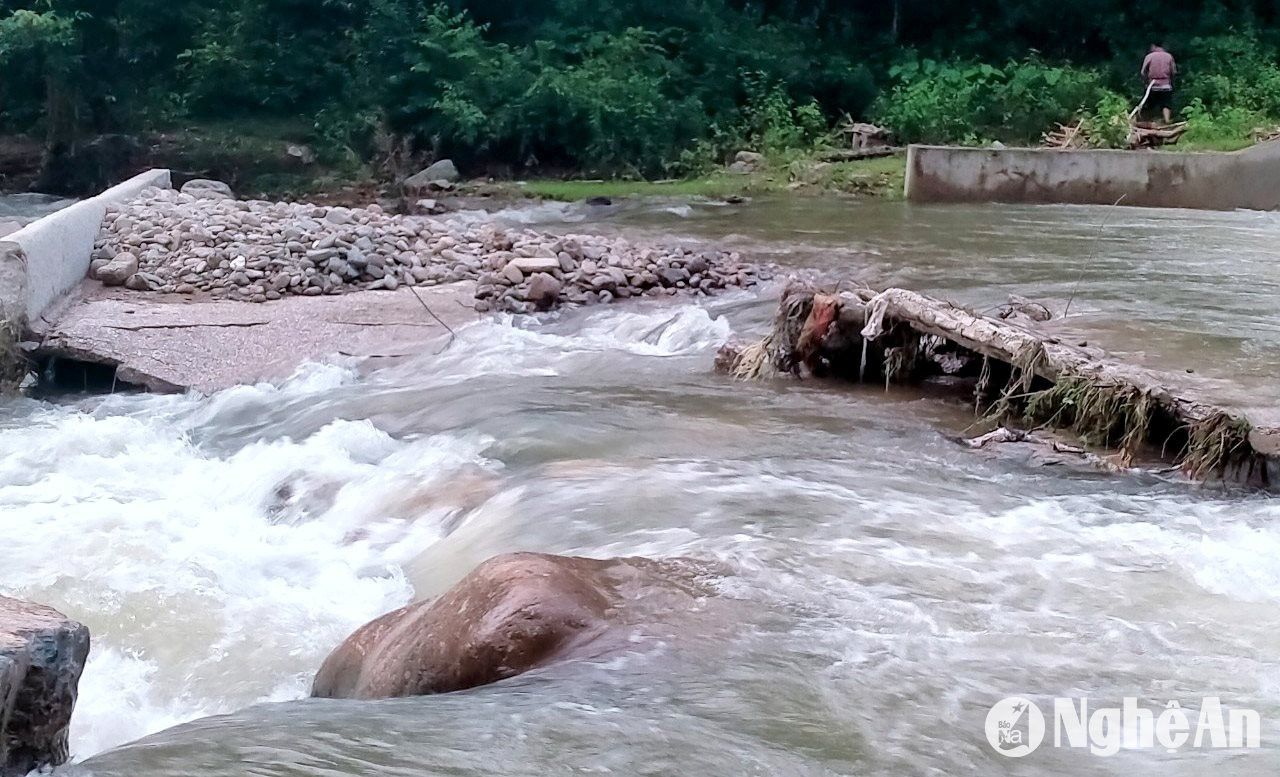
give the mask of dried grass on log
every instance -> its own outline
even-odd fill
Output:
[[[841,377],[857,382],[911,383],[931,374],[963,375],[974,379],[975,407],[987,421],[1019,420],[1041,428],[1070,429],[1088,444],[1116,449],[1119,467],[1128,467],[1141,452],[1149,451],[1178,464],[1191,479],[1222,478],[1267,485],[1267,461],[1250,443],[1255,428],[1248,419],[1178,393],[1141,369],[1060,342],[1006,321],[990,318],[902,289],[825,294],[811,288],[792,287],[785,293],[773,331],[759,343],[723,354],[729,373],[741,379],[812,374]],[[822,334],[816,347],[806,343],[806,332],[812,332],[816,322]]]

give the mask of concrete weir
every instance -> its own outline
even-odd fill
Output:
[[[152,170],[136,176],[95,196],[47,216],[0,240],[0,320],[21,329],[36,321],[54,304],[83,280],[89,268],[91,253],[109,204],[131,200],[148,187],[170,187],[171,179],[169,170]]]
[[[86,280],[94,247],[109,206],[134,200],[147,188],[171,188],[170,171],[155,169],[44,218],[0,241],[0,386],[17,384],[29,369],[16,344],[26,339],[32,342],[31,356],[49,385],[66,389],[136,387],[162,392],[194,390],[212,392],[240,384],[284,378],[305,361],[343,355],[387,362],[435,348],[453,331],[477,319],[474,282],[460,282],[419,290],[403,288],[393,292],[361,291],[338,296],[292,297],[268,305],[214,298],[206,294],[139,293]]]
[[[1004,149],[947,147],[918,145],[909,147],[906,184],[906,199],[919,203],[996,202],[1019,203],[1095,204],[1214,210],[1280,210],[1280,142],[1268,142],[1234,153],[1187,153],[1159,151]]]
[[[136,176],[91,198],[81,201],[32,223],[0,240],[0,388],[19,382],[25,372],[24,361],[19,355],[18,342],[45,313],[83,280],[89,267],[93,247],[108,205],[133,199],[144,189],[151,186],[169,187],[172,183],[169,170],[152,170]]]

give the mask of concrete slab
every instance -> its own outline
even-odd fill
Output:
[[[430,313],[455,330],[480,318],[474,309],[474,284],[466,282],[421,289],[406,287],[393,291],[367,291],[335,296],[291,297],[263,304],[109,289],[87,280],[41,335],[39,354],[117,366],[117,380],[163,393],[191,389],[207,393],[238,385],[288,377],[301,363],[341,355],[360,357],[402,357],[440,348],[450,331]]]

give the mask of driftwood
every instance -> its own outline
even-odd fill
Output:
[[[1147,452],[1178,464],[1194,480],[1220,479],[1269,486],[1271,470],[1280,464],[1280,429],[1257,427],[1241,414],[1214,405],[1168,382],[1164,376],[1118,360],[1096,349],[1066,344],[1013,321],[990,318],[902,288],[824,293],[795,287],[784,294],[773,330],[763,341],[745,347],[733,346],[717,360],[719,365],[742,380],[788,374],[844,378],[858,382],[913,383],[935,374],[971,378],[977,411],[994,421],[1013,418],[1045,427],[1070,429],[1092,444],[1117,449],[1122,461]]]
[[[876,146],[857,149],[836,149],[819,153],[818,160],[825,162],[842,162],[891,156],[898,152],[902,149],[892,146]]]
[[[1072,125],[1058,124],[1056,129],[1044,134],[1041,147],[1054,150],[1066,150],[1078,148],[1086,148],[1089,144],[1089,135],[1082,120]]]
[[[1252,134],[1253,139],[1255,143],[1261,143],[1268,142],[1280,139],[1280,126],[1274,126],[1270,127],[1262,127],[1256,128]]]
[[[1175,145],[1188,129],[1188,125],[1185,121],[1171,125],[1163,126],[1144,124],[1135,124],[1132,128],[1128,140],[1130,148],[1136,149],[1149,148],[1154,148],[1167,145]]]
[[[848,138],[848,148],[854,151],[891,146],[891,132],[886,128],[877,125],[855,121],[846,114],[843,120],[837,128],[837,134]]]

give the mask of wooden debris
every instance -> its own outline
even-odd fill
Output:
[[[901,150],[893,145],[891,131],[878,125],[854,121],[847,113],[836,129],[836,135],[845,140],[845,148],[838,148],[823,153],[820,157],[821,161],[830,162],[852,161],[863,159],[889,156]]]
[[[1155,148],[1167,145],[1175,145],[1186,131],[1188,126],[1185,121],[1170,125],[1158,125],[1139,123],[1134,125],[1130,133],[1128,142],[1131,149]]]
[[[1033,324],[992,318],[901,288],[824,293],[801,286],[785,291],[773,332],[758,344],[728,347],[717,362],[726,372],[746,380],[786,375],[831,377],[866,383],[909,384],[940,375],[970,379],[976,408],[988,421],[999,422],[1013,419],[1041,428],[1069,429],[1090,445],[1116,450],[1117,468],[1125,469],[1138,453],[1174,462],[1192,479],[1228,481],[1266,487],[1280,474],[1280,429],[1256,426],[1241,414],[1215,405],[1186,388],[1172,385],[1168,377],[1114,358],[1098,350],[1065,344],[1036,330]]]
[[[891,133],[888,129],[877,125],[854,121],[847,113],[837,128],[837,135],[848,138],[848,148],[855,151],[892,146]]]
[[[1086,148],[1089,144],[1089,136],[1083,121],[1079,121],[1072,125],[1058,124],[1056,129],[1044,134],[1041,147],[1054,150],[1067,150],[1077,148]]]
[[[860,149],[837,149],[821,152],[817,158],[823,162],[840,162],[855,161],[863,159],[887,157],[899,152],[900,148],[889,146],[883,146]]]
[[[1255,129],[1252,134],[1254,142],[1259,143],[1269,142],[1277,140],[1280,140],[1280,126],[1272,126],[1268,127],[1260,127]]]
[[[1140,122],[1130,123],[1130,129],[1127,136],[1127,147],[1133,150],[1155,148],[1167,145],[1175,145],[1187,130],[1187,122],[1181,122],[1170,125],[1162,125]],[[1095,148],[1105,145],[1096,141],[1088,123],[1082,120],[1070,125],[1057,124],[1057,128],[1043,135],[1041,144],[1042,148],[1053,150],[1069,150]]]

